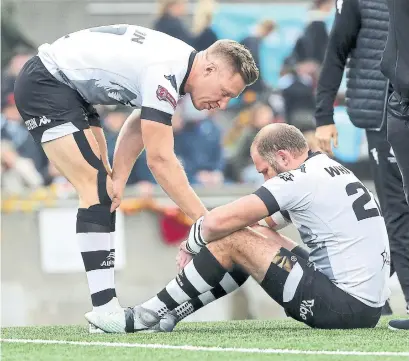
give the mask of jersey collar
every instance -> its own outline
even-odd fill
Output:
[[[190,74],[195,57],[197,53],[197,51],[193,50],[189,56],[188,65],[187,69],[186,74],[182,82],[179,90],[179,94],[182,96],[184,96],[186,94],[184,88],[187,80]]]
[[[315,152],[314,152],[310,150],[308,152],[308,156],[306,160],[306,161],[315,156],[322,154],[323,153],[319,151]]]

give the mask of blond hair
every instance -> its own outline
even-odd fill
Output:
[[[209,47],[208,50],[209,55],[217,57],[221,57],[225,59],[233,69],[234,73],[239,73],[244,81],[246,85],[250,85],[254,83],[258,79],[259,75],[259,70],[250,52],[246,47],[236,41],[224,39],[223,40],[219,40]]]
[[[158,16],[161,17],[166,14],[171,6],[175,4],[183,2],[187,2],[187,0],[159,0],[158,3]]]
[[[193,18],[192,25],[192,29],[194,34],[200,34],[204,29],[210,25],[213,17],[213,14],[217,5],[215,0],[200,0],[197,4]]]

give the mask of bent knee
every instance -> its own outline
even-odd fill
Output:
[[[111,177],[107,174],[106,169],[102,167],[99,171],[95,172],[86,176],[83,175],[78,182],[74,185],[78,193],[82,206],[87,207],[96,204],[111,205],[112,201],[113,193],[113,186]]]
[[[206,246],[209,250],[224,268],[229,269],[233,268],[232,254],[233,250],[230,243],[227,239],[223,239],[215,241],[214,241],[210,243]]]

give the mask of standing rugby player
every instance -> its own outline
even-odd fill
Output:
[[[238,96],[246,87],[257,80],[259,72],[249,51],[239,43],[229,40],[220,40],[204,51],[198,53],[190,46],[179,40],[159,32],[133,25],[112,25],[83,30],[64,36],[53,43],[40,45],[38,54],[26,63],[18,77],[15,86],[15,98],[18,109],[35,141],[42,146],[51,163],[74,185],[79,197],[79,207],[76,228],[78,241],[88,279],[94,313],[110,315],[124,312],[120,307],[115,293],[114,272],[115,245],[110,234],[115,231],[115,210],[119,205],[130,172],[139,154],[146,148],[148,165],[157,181],[178,206],[194,221],[206,213],[206,209],[189,184],[185,173],[173,150],[174,143],[171,120],[180,97],[189,92],[194,105],[198,110],[219,108],[225,109],[230,99]],[[111,105],[122,104],[141,109],[140,116],[134,113],[129,117],[120,132],[115,151],[112,171],[108,160],[106,143],[97,112],[94,108],[95,104]]]

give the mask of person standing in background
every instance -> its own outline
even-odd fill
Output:
[[[324,60],[325,50],[328,43],[327,19],[333,8],[334,0],[313,0],[313,4],[310,13],[310,21],[297,41],[292,52],[291,57],[295,63],[307,61],[314,61],[321,65]]]
[[[388,35],[386,45],[383,53],[381,65],[381,71],[389,80],[391,84],[391,94],[388,99],[387,110],[387,121],[388,127],[387,138],[392,147],[398,165],[403,179],[403,185],[407,203],[409,204],[409,136],[409,129],[408,125],[409,117],[409,49],[407,41],[407,28],[409,21],[409,2],[406,0],[387,0],[390,19],[388,30]],[[409,319],[404,320],[393,320],[389,322],[389,328],[393,330],[409,330]],[[409,251],[407,247],[405,256],[409,258]]]
[[[256,63],[258,68],[261,69],[260,66],[261,61],[260,57],[261,51],[261,47],[263,40],[273,32],[276,28],[276,23],[271,20],[265,20],[257,24],[255,31],[251,34],[242,40],[241,43],[249,49]],[[260,75],[258,81],[247,89],[257,92],[262,92],[265,88],[265,84],[263,80],[262,74],[262,70],[260,70]]]
[[[183,41],[189,45],[194,46],[194,39],[192,35],[189,31],[185,26],[183,22],[183,18],[186,14],[186,10],[187,0],[159,0],[159,17],[154,24],[153,29],[164,33]]]
[[[331,33],[318,84],[316,116],[317,127],[316,136],[322,149],[331,154],[331,141],[337,146],[337,129],[333,119],[334,101],[340,85],[344,70],[347,63],[347,82],[346,101],[347,109],[351,122],[356,126],[366,130],[370,163],[376,190],[387,228],[390,244],[392,265],[397,274],[404,293],[409,313],[409,211],[402,188],[402,178],[386,135],[385,108],[388,91],[388,80],[381,74],[380,61],[387,37],[388,21],[388,12],[386,0],[347,0],[342,2],[337,1],[336,17]],[[384,308],[385,315],[392,312]]]
[[[213,18],[213,14],[215,9],[216,3],[214,0],[199,0],[194,16],[193,21],[193,32],[195,36],[193,47],[198,51],[202,51],[206,49],[219,39],[211,26]]]
[[[2,5],[1,18],[1,66],[2,70],[7,66],[11,59],[15,56],[17,52],[23,50],[26,52],[34,52],[37,50],[35,45],[21,32],[19,28],[14,21],[14,13],[13,15],[14,8],[13,4],[9,1],[3,1]]]

